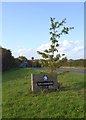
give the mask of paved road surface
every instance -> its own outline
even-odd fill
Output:
[[[56,70],[60,72],[61,71],[62,72],[63,71],[67,71],[79,73],[85,73],[86,75],[86,70],[80,69],[67,68],[60,68]]]
[[[59,72],[70,71],[70,72],[81,73],[86,74],[86,70],[81,69],[69,68],[60,68],[55,71]],[[43,68],[35,68],[33,69],[39,70],[43,70]]]

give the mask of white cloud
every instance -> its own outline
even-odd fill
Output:
[[[77,58],[78,56],[83,57],[84,55],[83,55],[83,52],[84,52],[84,46],[80,44],[79,41],[69,41],[69,40],[64,40],[64,41],[61,41],[59,42],[60,46],[58,47],[58,50],[60,54],[63,54],[64,53],[68,58],[75,58],[75,57]],[[44,51],[45,49],[48,49],[50,45],[50,43],[42,44],[40,47],[37,48],[37,51]],[[82,52],[80,53],[81,55],[79,55],[80,50]],[[76,53],[76,56],[75,56]],[[82,53],[82,54],[81,54]]]
[[[21,56],[25,54],[29,54],[27,53],[31,51],[31,49],[27,49],[23,48],[25,49],[18,49],[18,51],[17,51],[20,57]]]
[[[68,52],[75,48],[75,46],[79,45],[78,44],[78,41],[73,41],[65,40],[61,42],[59,48],[59,52],[67,52],[68,50]]]
[[[37,48],[36,51],[41,51],[42,53],[45,49],[49,49],[51,42],[50,42],[48,43],[47,43],[40,45],[41,46]]]
[[[62,54],[64,53],[67,57],[69,59],[70,59],[84,58],[84,45],[82,45],[78,42],[80,41],[75,41],[63,40],[65,41],[61,41],[59,42],[60,46],[58,48],[59,53]],[[16,57],[21,56],[25,56],[29,59],[31,59],[33,56],[36,60],[37,58],[40,59],[41,57],[38,53],[37,55],[37,51],[41,51],[42,53],[45,49],[49,49],[51,42],[48,43],[47,43],[40,45],[36,50],[30,49],[32,48],[26,49],[28,48],[22,48],[17,50],[13,52],[13,56]]]
[[[73,49],[74,52],[78,52],[82,50],[83,50],[84,53],[84,46],[78,46]]]
[[[64,47],[69,45],[70,46],[72,42],[70,41],[64,40],[62,44]]]
[[[37,54],[36,50],[32,50],[31,48],[29,49],[21,48],[15,51],[12,50],[12,53],[15,58],[19,57],[20,56],[24,56],[28,59],[31,59],[33,56],[36,60],[37,59],[39,58],[40,60],[40,56]]]
[[[28,59],[29,55],[29,52],[30,54],[32,50],[30,49],[21,48],[15,51],[13,51],[13,55],[16,57],[21,56],[26,56]]]

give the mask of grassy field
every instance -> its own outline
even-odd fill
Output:
[[[30,91],[30,79],[31,73],[39,73],[40,71],[35,70],[28,68],[19,69],[13,70],[6,72],[3,73],[3,82],[2,91],[3,89],[2,95],[3,99],[2,106],[2,112],[3,118],[83,118],[84,116],[84,74],[74,73],[66,73],[63,75],[58,75],[58,79],[60,82],[65,88],[60,91],[50,93],[46,93],[32,94]]]

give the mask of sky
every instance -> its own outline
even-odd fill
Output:
[[[49,27],[50,29],[50,17],[55,17],[56,19],[56,21],[61,21],[65,18],[66,18],[66,22],[65,26],[72,27],[73,25],[74,29],[70,31],[68,35],[63,35],[59,40],[60,45],[58,49],[60,54],[65,53],[68,59],[79,59],[84,58],[84,3],[82,2],[3,2],[2,5],[2,39],[1,46],[3,47],[11,50],[12,54],[15,58],[19,56],[25,56],[29,59],[31,59],[33,56],[35,59],[39,59],[40,57],[41,56],[37,54],[37,50],[43,51],[44,50],[47,48],[49,48],[50,42]]]

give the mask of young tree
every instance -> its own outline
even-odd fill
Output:
[[[61,67],[59,66],[63,66],[62,65],[67,59],[65,56],[65,54],[60,55],[58,49],[59,45],[58,41],[61,36],[61,35],[66,34],[70,33],[69,32],[69,30],[73,29],[73,27],[64,27],[65,22],[66,24],[66,19],[62,20],[61,22],[55,21],[55,18],[50,18],[51,23],[50,32],[50,38],[51,44],[49,49],[44,50],[44,52],[37,51],[37,53],[41,55],[44,59],[41,59],[40,62],[43,68],[44,67],[45,67],[49,69],[51,73],[53,73],[55,69]],[[65,57],[62,57],[63,56]]]

